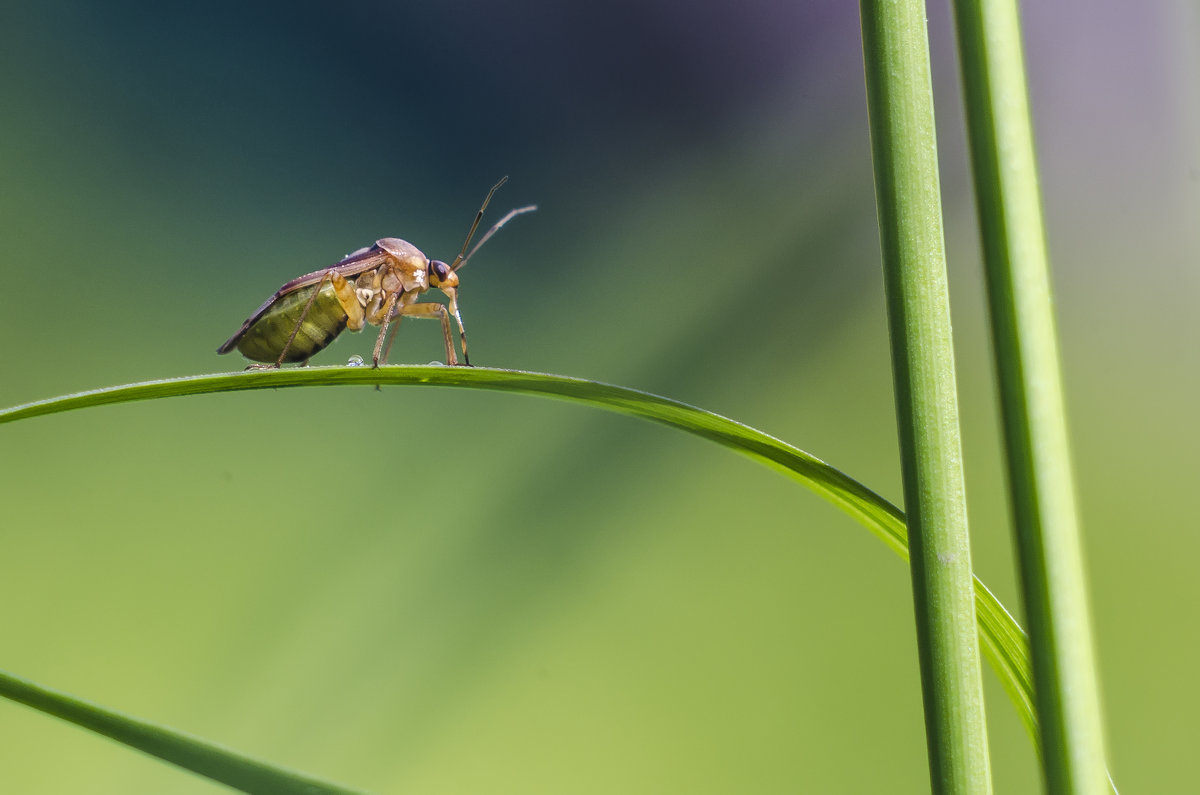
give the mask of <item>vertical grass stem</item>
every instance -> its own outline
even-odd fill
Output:
[[[955,0],[955,14],[974,180],[985,259],[994,350],[998,374],[1010,490],[1024,601],[1030,638],[1043,769],[1047,790],[1053,794],[1108,792],[1100,704],[1068,440],[1035,155],[1016,0]]]
[[[932,788],[935,793],[991,793],[991,785],[963,479],[928,47],[923,3],[918,0],[861,0],[861,12],[868,105],[894,373],[913,588]]]

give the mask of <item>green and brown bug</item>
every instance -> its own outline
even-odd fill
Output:
[[[309,273],[286,283],[259,308],[217,352],[224,355],[235,348],[248,359],[265,364],[250,367],[279,367],[285,362],[304,362],[329,345],[345,328],[359,332],[367,323],[381,327],[372,355],[373,366],[385,363],[392,341],[383,346],[390,326],[404,317],[441,319],[448,365],[459,365],[452,338],[450,316],[455,317],[461,341],[463,364],[469,365],[465,332],[457,304],[458,272],[489,238],[515,216],[537,209],[535,205],[514,209],[497,222],[467,254],[467,250],[494,192],[508,180],[506,176],[491,188],[477,214],[459,253],[452,264],[430,259],[409,242],[396,238],[384,238],[351,254],[326,269]],[[446,294],[449,306],[433,302],[417,302],[418,297],[432,287]]]

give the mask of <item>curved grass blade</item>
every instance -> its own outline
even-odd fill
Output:
[[[577,378],[513,370],[435,366],[388,366],[375,369],[359,367],[328,367],[267,370],[167,379],[87,391],[0,410],[1,423],[93,406],[196,394],[305,386],[356,385],[424,385],[496,390],[553,397],[603,408],[667,425],[704,438],[763,463],[808,487],[849,514],[907,561],[908,549],[905,519],[900,509],[864,485],[800,449],[734,420],[670,399],[632,389]],[[1033,705],[1031,672],[1027,638],[1017,623],[982,582],[974,578],[977,619],[984,653],[1013,701],[1027,730],[1036,738],[1037,723]]]
[[[189,735],[123,714],[39,685],[0,670],[0,695],[106,736],[173,764],[248,793],[274,793],[304,795],[348,795],[359,792],[260,761]]]
[[[88,407],[187,395],[306,386],[361,385],[424,385],[506,391],[564,399],[651,420],[705,438],[762,463],[803,484],[850,514],[907,562],[908,556],[907,529],[900,509],[864,485],[804,451],[739,422],[678,401],[632,389],[571,377],[512,370],[435,366],[387,366],[376,369],[357,367],[292,368],[166,379],[86,391],[0,410],[0,424]],[[976,609],[982,649],[1016,708],[1029,734],[1036,742],[1038,725],[1033,703],[1032,675],[1027,637],[1015,620],[980,580],[974,577]],[[154,752],[126,740],[121,740],[148,753]]]

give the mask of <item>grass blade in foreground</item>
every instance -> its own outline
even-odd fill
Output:
[[[274,793],[314,795],[349,795],[355,791],[265,763],[185,734],[122,714],[47,688],[8,673],[0,672],[0,695],[76,724],[189,770],[248,793]]]
[[[911,569],[932,790],[949,795],[986,795],[992,792],[978,636],[976,627],[943,232],[932,91],[924,3],[919,0],[861,0],[861,19],[869,116],[906,508],[910,533]]]
[[[1016,0],[955,0],[955,14],[977,204],[985,258],[993,342],[999,382],[1010,490],[1024,601],[1031,634],[1044,776],[1049,793],[1096,793],[1108,791],[1102,719],[1071,466],[1037,172]]]
[[[779,471],[843,509],[905,560],[909,559],[905,517],[898,508],[862,484],[795,447],[739,422],[683,403],[636,390],[565,376],[484,368],[456,368],[440,366],[392,366],[373,369],[362,367],[322,367],[242,372],[151,381],[82,392],[0,410],[0,424],[89,407],[179,396],[288,387],[406,385],[444,386],[513,392],[563,399],[654,421],[710,440]],[[982,647],[1032,738],[1037,737],[1037,720],[1033,704],[1032,676],[1025,634],[987,587],[975,577],[974,584],[976,614]]]
[[[0,410],[0,424],[83,408],[177,396],[290,387],[404,385],[445,386],[514,392],[568,400],[654,421],[705,438],[764,464],[805,485],[856,519],[906,561],[909,553],[904,515],[898,508],[862,484],[803,451],[755,429],[722,416],[680,402],[636,390],[565,376],[484,368],[455,368],[440,366],[389,366],[376,369],[361,367],[320,367],[254,371],[151,381],[73,394]],[[983,648],[1031,735],[1037,734],[1025,633],[989,590],[975,579],[976,608]]]

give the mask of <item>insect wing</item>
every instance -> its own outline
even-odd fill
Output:
[[[242,325],[236,333],[217,350],[220,355],[232,351],[243,335],[281,298],[295,291],[318,283],[332,270],[343,276],[353,276],[379,267],[388,260],[389,255],[375,244],[356,251],[329,267],[303,275],[286,283],[261,305]]]
[[[303,275],[286,283],[272,296],[267,305],[281,297],[298,289],[317,283],[330,271],[335,271],[344,276],[353,276],[377,268],[389,259],[388,253],[375,245],[354,252],[333,265],[326,268]]]

